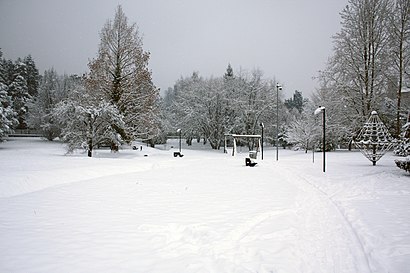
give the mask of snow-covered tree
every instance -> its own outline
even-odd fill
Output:
[[[24,76],[26,80],[27,84],[27,89],[30,96],[33,97],[37,95],[39,85],[40,77],[39,72],[37,68],[34,60],[31,55],[25,56],[22,62],[25,64],[26,69],[25,70],[26,74]]]
[[[391,80],[392,55],[391,36],[389,28],[393,11],[393,0],[349,0],[347,5],[341,13],[341,31],[334,36],[334,52],[330,59],[327,68],[320,75],[320,88],[315,94],[317,105],[326,106],[326,112],[330,117],[326,122],[334,128],[330,132],[335,134],[330,138],[335,145],[341,141],[346,142],[354,135],[358,133],[362,125],[373,110],[377,110],[381,118],[388,125],[393,125],[395,111],[394,102],[387,98],[388,85]]]
[[[6,69],[5,65],[6,61],[7,60],[3,59],[3,53],[0,47],[0,83],[6,84],[7,83],[6,78]]]
[[[103,144],[119,145],[121,140],[117,132],[118,129],[124,129],[125,125],[122,114],[118,111],[117,107],[111,103],[103,101],[99,101],[90,96],[83,88],[72,92],[70,98],[63,101],[57,104],[53,112],[53,118],[61,125],[61,137],[67,144],[68,151],[71,152],[77,149],[83,149],[87,151],[89,157],[92,157],[92,153],[95,148]]]
[[[12,101],[10,96],[8,96],[7,87],[6,85],[0,82],[0,141],[2,141],[5,136],[10,133],[13,132],[13,126],[18,122],[16,116],[17,118],[17,115],[12,106]]]
[[[185,137],[189,143],[192,139],[201,137],[210,142],[212,148],[219,149],[223,142],[225,133],[238,134],[260,134],[260,123],[264,122],[267,132],[273,131],[274,125],[273,112],[277,104],[274,89],[275,84],[271,81],[262,78],[262,71],[256,70],[250,76],[244,73],[234,75],[232,67],[229,64],[227,71],[223,77],[204,79],[195,71],[191,77],[183,78],[177,81],[173,89],[169,89],[164,99],[168,123],[172,129],[182,128]],[[247,144],[252,149],[253,142],[249,141]]]
[[[16,114],[12,106],[12,102],[11,98],[8,94],[7,77],[7,63],[5,59],[3,59],[2,52],[0,49],[0,141],[9,133],[13,131],[13,126],[17,123]]]
[[[58,102],[56,98],[57,93],[59,88],[59,81],[57,73],[54,69],[50,69],[45,71],[40,83],[38,93],[29,104],[30,111],[28,117],[28,122],[31,127],[41,130],[43,136],[50,141],[59,136],[60,131],[58,126],[53,122],[52,113],[55,106]]]
[[[410,6],[410,0],[394,0],[395,4],[389,17],[388,26],[389,32],[391,67],[390,65],[391,81],[392,87],[397,95],[395,119],[396,119],[395,132],[396,137],[400,135],[401,127],[401,114],[404,109],[402,103],[402,90],[405,85],[406,80],[410,82]]]
[[[347,109],[345,119],[351,123],[343,124],[349,127],[353,131],[357,131],[373,109],[381,110],[381,103],[386,95],[386,89],[389,53],[387,23],[391,8],[391,0],[349,0],[347,5],[341,13],[341,31],[334,36],[334,53],[330,60],[327,68],[321,75],[321,92],[330,92],[329,96],[332,101],[332,105],[326,105],[326,108],[331,107],[334,109]]]
[[[296,109],[300,114],[303,110],[303,108],[308,101],[305,97],[304,99],[301,91],[295,90],[295,91],[292,98],[288,99],[285,100],[284,104],[289,110]]]
[[[27,104],[31,97],[28,91],[27,81],[25,77],[27,74],[26,70],[26,66],[19,58],[15,65],[14,78],[8,87],[8,92],[12,99],[13,103],[13,108],[17,114],[17,118],[19,122],[17,128],[22,129],[27,128],[26,119],[27,109]]]
[[[334,149],[339,146],[349,144],[350,148],[352,135],[356,133],[355,129],[361,127],[361,118],[347,106],[345,98],[341,98],[337,95],[337,91],[326,85],[322,85],[322,87],[312,94],[312,105],[315,107],[324,106],[326,109],[326,145],[327,149]]]
[[[286,125],[287,142],[301,148],[305,149],[306,153],[310,149],[314,149],[316,143],[320,138],[321,130],[321,126],[319,122],[317,122],[316,117],[313,113],[314,111],[314,107],[312,104],[308,104],[302,112],[293,116],[291,121]]]
[[[87,88],[94,93],[95,97],[102,98],[117,107],[120,113],[124,115],[124,120],[127,126],[124,128],[116,128],[125,140],[131,140],[138,137],[147,138],[151,138],[155,136],[159,133],[160,124],[159,115],[159,89],[155,87],[152,81],[151,73],[148,68],[149,53],[143,50],[143,42],[136,24],[129,24],[120,4],[116,11],[114,21],[108,20],[100,32],[101,39],[97,58],[93,60],[89,63],[90,72],[87,78]]]
[[[165,109],[167,118],[168,128],[169,131],[175,131],[180,128],[181,128],[185,138],[189,146],[192,142],[192,139],[201,135],[205,137],[202,131],[199,118],[202,112],[197,107],[200,103],[201,97],[204,93],[205,80],[200,77],[198,73],[194,72],[191,77],[181,78],[175,83],[174,88],[168,90],[165,97]]]
[[[39,77],[38,71],[35,65],[33,58],[29,55],[23,59],[18,58],[15,62],[1,58],[0,82],[6,85],[8,94],[11,97],[14,110],[17,114],[18,121],[17,128],[23,129],[27,128],[27,124],[26,120],[28,111],[28,103],[32,96],[37,94],[37,92]]]
[[[82,79],[75,75],[68,76],[66,75],[60,77],[54,69],[50,69],[45,71],[41,79],[40,85],[38,89],[38,94],[29,103],[28,123],[30,127],[41,131],[43,136],[50,141],[59,136],[60,130],[58,124],[54,121],[52,113],[56,104],[69,96],[70,92],[81,87],[82,85]]]
[[[14,78],[15,65],[14,65],[13,61],[4,59],[2,56],[2,52],[0,50],[0,82],[8,86],[11,84]]]
[[[250,76],[245,73],[240,73],[235,82],[235,92],[232,103],[236,116],[233,133],[251,135],[260,134],[260,122],[264,123],[267,136],[276,130],[276,107],[280,107],[281,117],[283,111],[282,104],[276,101],[276,83],[273,81],[264,79],[262,70],[255,69]],[[254,144],[252,141],[248,140],[247,144],[250,149],[252,149]],[[279,132],[283,132],[281,128]]]
[[[221,78],[217,79],[210,78],[203,87],[203,94],[200,94],[198,102],[196,106],[198,110],[200,110],[198,114],[200,127],[205,137],[209,140],[210,144],[213,149],[219,149],[223,143],[225,133],[229,130],[232,125],[231,120],[231,115],[232,109],[230,109],[228,104],[229,98],[225,95],[223,81]]]

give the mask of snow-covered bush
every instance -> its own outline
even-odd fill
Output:
[[[394,151],[394,154],[400,156],[409,156],[410,154],[410,122],[408,122],[403,126],[404,132],[402,133],[402,137]]]
[[[406,156],[410,155],[410,140],[409,138],[405,138],[405,139],[400,140],[399,144],[397,146],[394,150],[393,153],[398,156]]]
[[[395,160],[396,165],[401,169],[405,170],[405,171],[410,173],[410,156],[407,156],[407,157],[403,159],[399,159]]]

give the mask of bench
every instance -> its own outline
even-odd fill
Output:
[[[179,152],[174,152],[173,156],[174,154],[174,157],[179,157],[177,156],[182,157],[185,156]]]
[[[245,165],[248,166],[253,167],[258,163],[252,160],[250,159],[252,158],[245,158]]]

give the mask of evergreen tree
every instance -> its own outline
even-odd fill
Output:
[[[18,122],[16,118],[17,115],[14,110],[12,106],[12,102],[11,98],[8,94],[6,85],[0,82],[0,141],[2,141],[5,136],[10,133],[13,132],[13,126]]]
[[[17,115],[18,123],[14,125],[21,130],[27,128],[27,122],[28,104],[31,98],[37,94],[39,75],[33,59],[30,55],[23,59],[19,58],[13,63],[11,60],[6,60],[2,57],[2,53],[0,50],[0,82],[6,87],[2,86],[3,90],[7,90],[7,96],[11,98],[11,105]]]
[[[228,66],[226,70],[226,72],[224,76],[225,79],[230,79],[234,78],[234,75],[233,70],[230,63],[229,65],[228,63]]]
[[[296,109],[300,114],[303,110],[303,108],[305,104],[307,101],[307,99],[304,99],[301,92],[297,90],[295,90],[293,97],[294,98],[286,99],[284,103],[284,104],[289,110]]]
[[[39,84],[40,78],[39,72],[33,59],[31,55],[29,55],[23,59],[23,63],[25,64],[26,68],[26,73],[25,78],[27,82],[27,87],[29,95],[33,97],[37,95],[38,91]]]
[[[13,132],[13,128],[15,124],[17,124],[16,114],[12,106],[12,102],[11,98],[8,94],[8,86],[6,85],[7,79],[7,64],[6,60],[2,56],[2,52],[0,49],[0,141],[2,141],[5,136],[9,133]]]
[[[3,83],[5,85],[7,84],[6,75],[6,61],[3,57],[3,53],[0,47],[0,83]]]
[[[15,66],[14,73],[14,79],[8,87],[8,92],[12,99],[14,111],[17,113],[18,124],[17,127],[19,129],[26,129],[27,127],[26,121],[27,107],[28,102],[31,97],[28,92],[27,81],[25,77],[27,75],[26,66],[19,57],[16,62],[14,68]]]
[[[15,65],[11,60],[7,60],[3,58],[2,60],[1,58],[1,69],[0,82],[8,86],[12,83],[15,77]]]

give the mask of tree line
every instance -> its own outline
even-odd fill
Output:
[[[122,144],[141,139],[152,144],[164,142],[166,135],[181,129],[188,144],[195,140],[202,139],[214,149],[219,149],[223,143],[225,134],[260,134],[261,124],[265,125],[266,141],[276,145],[274,135],[278,132],[281,145],[292,144],[308,149],[320,146],[320,123],[312,112],[319,106],[326,106],[328,135],[326,147],[330,149],[349,143],[373,110],[377,111],[384,122],[396,137],[400,135],[404,115],[409,107],[402,104],[402,90],[410,84],[409,70],[410,58],[410,0],[349,0],[347,5],[341,12],[341,30],[333,36],[334,49],[325,68],[318,75],[320,85],[309,100],[303,97],[301,92],[296,91],[291,98],[285,99],[283,93],[276,88],[276,79],[265,78],[261,70],[234,72],[229,63],[224,75],[206,78],[195,72],[190,76],[182,77],[160,97],[158,88],[154,85],[148,65],[150,53],[144,50],[138,26],[129,22],[121,7],[117,7],[113,20],[107,20],[100,33],[100,43],[97,56],[89,62],[89,72],[83,75],[59,75],[52,69],[47,70],[40,76],[31,55],[14,61],[4,59],[0,50],[0,139],[15,129],[31,127],[38,129],[49,141],[59,137],[67,143],[69,151],[83,147],[91,157],[94,147],[109,144],[114,151]],[[253,142],[245,141],[244,145],[252,146]]]

